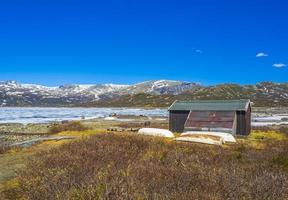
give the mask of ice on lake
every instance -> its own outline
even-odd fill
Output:
[[[44,123],[57,121],[70,120],[80,120],[84,117],[86,119],[92,119],[103,118],[107,117],[112,114],[123,115],[129,115],[138,116],[142,115],[150,117],[167,117],[168,113],[166,109],[153,109],[131,108],[41,108],[31,107],[27,108],[7,107],[0,107],[0,123],[21,123],[25,124],[30,123]]]
[[[255,115],[254,117],[252,114],[252,126],[266,126],[277,125],[281,125],[288,124],[288,114],[272,114],[274,115],[264,116],[266,115],[259,116]]]
[[[148,118],[155,117],[155,120],[159,120],[159,121],[167,119],[168,115],[167,109],[155,109],[133,108],[68,108],[47,108],[27,107],[23,108],[15,107],[0,107],[0,124],[7,123],[21,123],[25,124],[32,123],[45,123],[57,121],[70,120],[80,120],[84,117],[86,119],[93,119],[102,118],[106,120],[111,120],[113,119],[108,117],[112,114],[120,115],[147,116]],[[288,114],[278,114],[268,115],[263,113],[261,114],[257,114],[253,113],[252,116],[252,126],[264,126],[273,125],[288,124]]]

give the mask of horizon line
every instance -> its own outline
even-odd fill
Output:
[[[24,84],[31,85],[35,85],[47,87],[58,87],[68,85],[82,85],[86,86],[91,85],[91,86],[96,85],[103,85],[107,84],[120,85],[125,85],[129,86],[147,82],[158,81],[171,81],[187,83],[191,83],[203,86],[208,86],[206,87],[213,86],[229,84],[233,84],[242,86],[249,85],[256,85],[262,83],[266,83],[283,84],[287,84],[288,82],[288,81],[279,82],[267,80],[257,82],[253,83],[247,83],[227,82],[222,82],[211,84],[204,84],[198,81],[187,81],[183,80],[163,79],[150,79],[150,80],[135,82],[130,84],[124,83],[115,83],[111,82],[101,83],[81,83],[77,82],[73,83],[67,83],[55,85],[44,84],[40,83],[34,83],[24,82],[16,80],[0,80],[0,83],[4,83],[15,82],[15,84],[26,85]]]

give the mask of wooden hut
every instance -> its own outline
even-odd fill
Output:
[[[251,128],[251,105],[250,100],[203,100],[181,101],[176,100],[169,108],[169,127],[170,131],[175,132],[181,133],[185,131],[215,131],[228,132],[234,135],[238,134],[241,135],[249,135]]]

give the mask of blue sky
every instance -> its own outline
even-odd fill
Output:
[[[176,1],[162,0],[103,0],[99,1],[77,0],[10,0],[0,2],[0,80],[16,80],[20,82],[50,85],[56,85],[68,83],[104,83],[108,82],[128,84],[146,80],[165,79],[179,80],[212,84],[231,82],[245,84],[263,81],[288,82],[288,46],[288,2],[284,0],[199,0]]]

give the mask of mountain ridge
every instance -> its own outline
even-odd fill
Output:
[[[210,86],[204,86],[197,83],[167,80],[151,80],[130,85],[112,84],[68,84],[55,87],[51,87],[34,84],[22,84],[15,81],[0,81],[0,106],[89,106],[134,106],[157,107],[165,107],[170,105],[176,99],[184,100],[191,99],[239,99],[248,98],[252,100],[256,106],[288,106],[288,83],[261,82],[253,85],[243,85],[232,83],[226,83]]]

